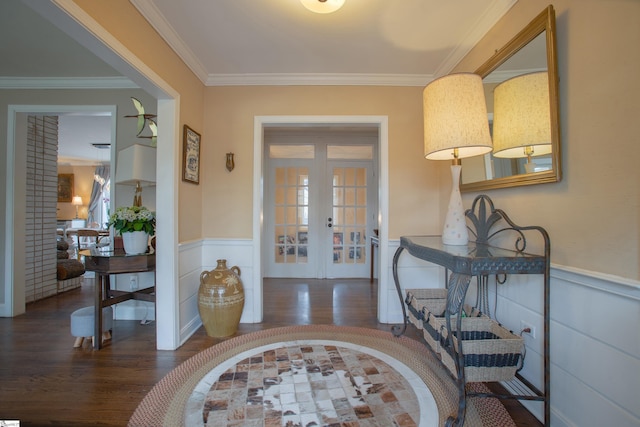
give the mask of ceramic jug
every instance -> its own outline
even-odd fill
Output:
[[[227,268],[226,259],[218,259],[216,269],[209,271],[203,271],[200,276],[200,285],[198,295],[198,307],[201,319],[208,336],[215,337],[225,337],[236,334],[244,306],[244,291],[242,282],[240,278],[241,272],[239,267],[235,266]]]

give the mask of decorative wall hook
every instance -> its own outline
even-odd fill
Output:
[[[226,153],[226,167],[229,172],[230,172],[234,169],[235,165],[234,160],[234,153],[230,152],[231,153]]]

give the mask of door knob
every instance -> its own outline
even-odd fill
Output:
[[[332,219],[330,216],[327,220],[327,227],[331,228],[332,226]]]

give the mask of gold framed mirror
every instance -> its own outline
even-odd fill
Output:
[[[462,159],[463,163],[460,190],[466,192],[556,182],[560,181],[562,176],[556,44],[555,15],[554,7],[550,5],[502,48],[474,72],[483,78],[487,103],[488,119],[494,142],[494,151],[486,155]],[[527,128],[518,130],[518,138],[506,138],[504,130],[504,123],[514,124],[516,120],[505,118],[505,112],[519,111],[519,117],[526,117]],[[530,101],[523,111],[512,104],[505,104],[518,98],[539,99],[538,107],[532,109]],[[525,87],[525,82],[534,80],[539,83],[533,85],[527,82],[527,87],[535,87],[534,92],[530,92],[525,96],[513,95],[525,93],[515,87]],[[543,135],[532,129],[533,117],[540,118],[545,122],[538,127],[544,129]],[[536,143],[529,137],[535,134],[539,137]]]

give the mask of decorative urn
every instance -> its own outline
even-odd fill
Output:
[[[236,334],[244,306],[244,291],[242,282],[240,278],[241,272],[239,267],[235,266],[227,268],[226,259],[218,259],[216,269],[209,271],[203,271],[200,276],[200,285],[198,295],[198,307],[200,316],[208,336],[215,337],[226,337]]]

